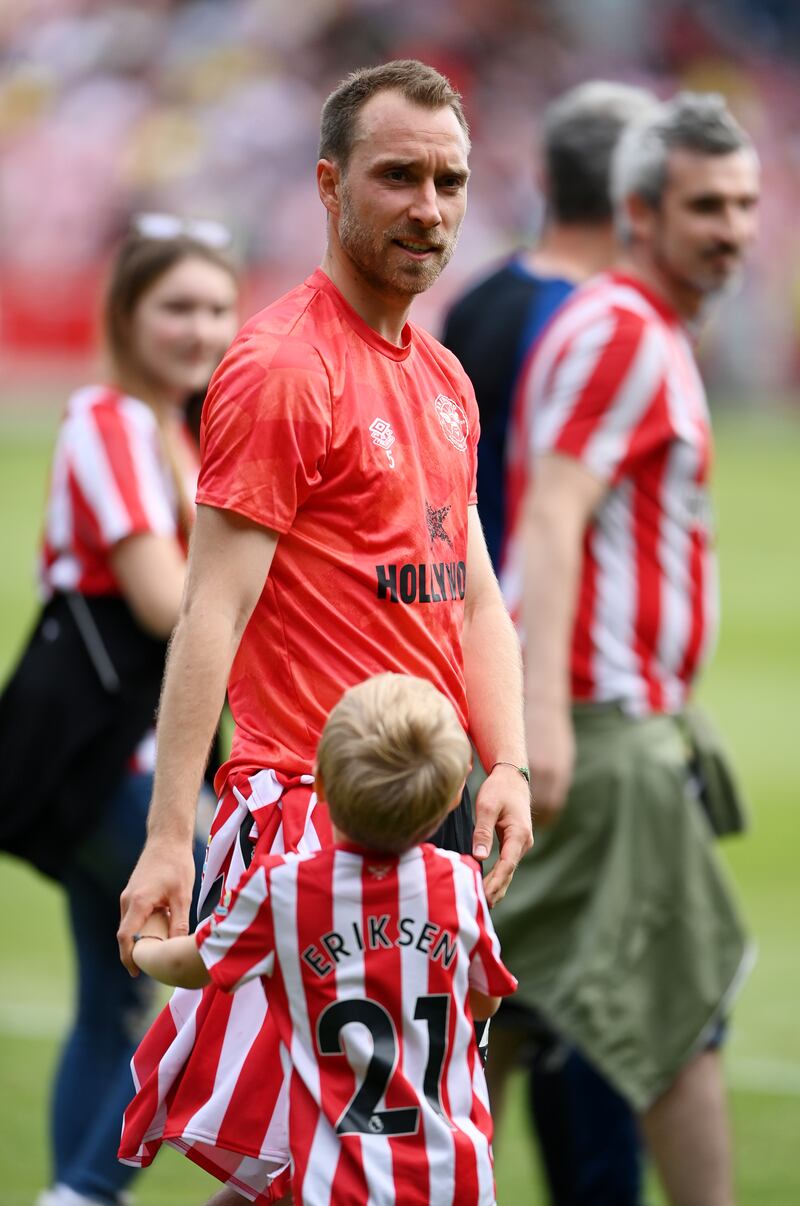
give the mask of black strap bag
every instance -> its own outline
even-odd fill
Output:
[[[105,801],[122,776],[130,756],[154,722],[166,654],[166,643],[145,633],[122,598],[56,594],[43,609],[20,660],[0,699],[0,848],[25,859],[51,878],[59,879],[63,863],[97,819]]]

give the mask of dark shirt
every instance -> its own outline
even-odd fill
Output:
[[[530,350],[551,317],[574,288],[574,284],[561,278],[541,277],[532,273],[518,257],[514,257],[466,293],[453,305],[446,318],[442,341],[460,360],[475,388],[481,422],[481,438],[478,450],[477,487],[481,518],[493,566],[498,570],[505,528],[505,497],[504,484],[507,434],[512,405],[520,372],[527,360]]]

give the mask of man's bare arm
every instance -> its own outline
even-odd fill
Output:
[[[201,506],[192,540],[187,579],[179,620],[171,643],[159,709],[157,765],[145,847],[121,899],[121,921],[118,936],[121,959],[132,975],[137,973],[132,957],[132,938],[157,908],[169,910],[171,936],[188,933],[188,913],[194,876],[192,849],[196,803],[212,737],[218,723],[230,669],[242,634],[265,583],[278,540],[277,534],[228,512]]]
[[[490,773],[477,795],[473,853],[479,860],[488,856],[496,829],[501,851],[483,886],[491,906],[504,896],[520,858],[533,844],[528,786],[515,767],[526,764],[522,701],[522,672],[518,639],[504,604],[489,557],[476,508],[470,506],[467,564],[467,588],[463,644],[465,677],[470,714],[471,735],[484,766]]]
[[[562,806],[571,780],[574,757],[574,742],[571,718],[570,651],[580,574],[584,534],[589,518],[606,490],[606,486],[573,458],[552,454],[537,461],[523,506],[521,540],[524,552],[523,621],[526,642],[525,661],[526,736],[530,762],[535,818],[545,824],[552,821]]]

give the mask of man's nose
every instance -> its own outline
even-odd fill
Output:
[[[433,228],[441,223],[441,213],[439,207],[436,187],[433,180],[428,180],[420,183],[414,194],[413,200],[409,208],[409,217],[427,229]]]
[[[726,207],[721,225],[720,235],[723,240],[739,247],[745,246],[754,236],[756,227],[755,214],[751,208],[733,204]]]

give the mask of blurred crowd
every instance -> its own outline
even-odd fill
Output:
[[[722,91],[755,140],[763,162],[763,225],[754,267],[739,295],[725,302],[703,354],[713,389],[745,399],[792,392],[800,373],[800,226],[793,217],[800,188],[800,5],[781,0],[492,0],[206,0],[15,0],[0,7],[0,352],[36,363],[53,353],[86,354],[92,345],[98,295],[108,254],[135,212],[155,210],[222,219],[230,228],[250,283],[246,307],[262,305],[315,266],[323,246],[324,222],[313,182],[320,102],[348,69],[394,57],[418,57],[445,71],[464,94],[474,140],[470,205],[458,254],[441,283],[420,306],[417,317],[436,331],[444,305],[464,281],[535,233],[542,212],[533,164],[538,114],[553,94],[582,79],[602,76],[648,85],[664,96],[681,86]]]

